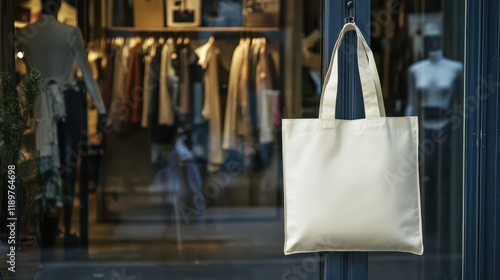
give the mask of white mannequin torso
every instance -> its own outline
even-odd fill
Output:
[[[410,66],[409,71],[409,79],[410,83],[408,105],[406,112],[407,115],[415,115],[419,107],[423,109],[430,108],[444,110],[448,109],[455,90],[457,80],[461,77],[463,69],[462,63],[442,57],[441,51],[435,51],[430,58],[418,62]],[[431,129],[437,129],[442,128],[449,122],[445,119],[434,119],[426,118],[424,121],[424,127]]]

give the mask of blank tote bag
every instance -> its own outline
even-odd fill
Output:
[[[344,26],[336,43],[323,90],[319,119],[289,119],[283,121],[284,182],[285,194],[285,254],[325,251],[397,251],[423,255],[423,248],[418,169],[418,117],[386,117],[379,78],[372,53],[356,25],[349,23]],[[338,83],[338,51],[345,33],[352,30],[356,31],[358,43],[357,51],[360,76],[362,86],[366,118],[355,120],[335,120],[335,113]]]

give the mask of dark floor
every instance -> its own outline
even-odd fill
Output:
[[[274,279],[320,279],[320,271],[318,258],[311,254],[291,256],[277,260],[231,261],[232,260],[220,261],[165,262],[99,262],[61,263],[44,266],[41,270],[41,279],[48,280],[67,279],[84,280],[82,279],[131,280],[182,279],[210,280],[215,279],[227,280],[234,279],[253,279],[257,280]],[[420,259],[405,255],[389,255],[370,255],[369,260],[369,280],[425,280],[444,279],[457,280],[461,279],[461,273],[454,273],[450,271],[440,271],[436,270],[435,264],[448,263],[454,258],[425,257]],[[453,260],[459,265],[461,259],[458,257]]]
[[[131,280],[180,279],[204,279],[208,280],[217,279],[253,279],[257,280],[272,279],[294,279],[290,273],[295,266],[302,267],[302,258],[293,258],[283,261],[264,261],[240,262],[236,261],[216,262],[165,263],[134,263],[130,262],[116,263],[98,263],[78,264],[73,267],[63,266],[44,267],[42,279],[73,279],[77,280],[98,279],[114,279],[118,280],[125,279]],[[301,279],[319,279],[319,265],[311,266],[308,271],[302,270],[307,277]],[[291,278],[287,278],[289,274]]]

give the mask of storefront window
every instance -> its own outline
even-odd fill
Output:
[[[420,124],[420,175],[424,240],[424,253],[423,257],[404,254],[383,253],[369,254],[369,279],[462,279],[463,201],[463,116],[464,96],[463,81],[465,1],[371,1],[371,40],[381,78],[387,114],[391,116],[419,116]]]
[[[32,0],[14,2],[16,70],[16,83],[36,68],[41,72],[41,97],[36,118],[24,133],[19,165],[20,175],[38,188],[25,192],[19,216],[24,219],[18,238],[18,279],[320,279],[322,264],[319,253],[283,256],[284,223],[281,124],[282,118],[317,118],[322,85],[322,32],[319,21],[325,20],[321,0],[143,0],[82,1]],[[368,253],[368,279],[461,279],[463,258],[463,183],[464,59],[465,0],[425,1],[371,0],[370,26],[358,26],[370,31],[370,42],[379,71],[387,116],[420,116],[420,183],[424,238],[424,256],[397,253]],[[4,265],[0,265],[0,279],[16,279]],[[0,230],[0,251],[7,250],[6,235]],[[28,211],[27,205],[36,205],[38,211]],[[6,254],[1,254],[0,261],[6,263]],[[83,34],[75,28],[85,26]],[[1,166],[9,164],[0,158]]]
[[[44,104],[53,108],[41,113],[55,114],[53,123],[40,122],[47,130],[27,133],[37,145],[43,137],[49,149],[39,159],[46,163],[41,186],[54,191],[43,193],[46,203],[37,231],[31,233],[38,242],[30,252],[40,258],[18,261],[31,269],[25,279],[34,279],[36,274],[43,279],[238,279],[320,279],[320,254],[285,257],[283,253],[283,199],[281,141],[281,118],[286,117],[316,116],[320,90],[320,1],[298,1],[294,4],[277,0],[223,0],[87,1],[88,9],[83,13],[75,4],[63,1],[64,20],[54,18],[60,1],[42,1],[16,1],[16,8],[24,13],[24,20],[16,22],[18,43],[17,73],[22,78],[34,68],[41,70]],[[85,16],[77,20],[89,29],[82,36],[75,30],[77,14]],[[1,270],[3,279],[11,279],[9,272]],[[69,23],[71,28],[58,24]]]

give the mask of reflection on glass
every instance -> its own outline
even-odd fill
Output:
[[[462,128],[463,80],[463,42],[464,36],[462,19],[465,6],[463,2],[441,1],[405,1],[373,0],[372,5],[372,45],[377,58],[382,81],[387,113],[392,116],[417,115],[420,123],[419,136],[420,181],[424,238],[424,253],[422,257],[393,253],[369,254],[369,279],[461,279],[462,245]]]

